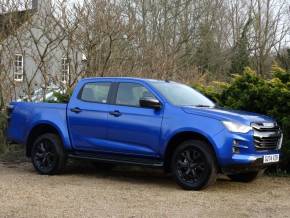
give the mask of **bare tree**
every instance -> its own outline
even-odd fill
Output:
[[[287,2],[283,0],[278,2],[274,0],[251,0],[250,8],[250,12],[253,18],[252,35],[251,43],[254,56],[254,64],[259,75],[264,75],[268,72],[267,67],[267,62],[269,61],[270,55],[274,50],[274,49],[285,37],[288,32],[289,34],[289,28],[288,21],[283,18],[286,14],[288,9]]]
[[[22,4],[15,0],[10,1],[0,0],[0,8],[9,20],[9,31],[5,28],[0,31],[1,51],[8,59],[2,64],[1,79],[5,77],[5,84],[1,84],[1,95],[6,96],[6,90],[10,93],[18,93],[21,86],[29,100],[34,89],[41,85],[45,89],[52,83],[57,84],[67,90],[72,88],[80,77],[87,76],[136,76],[178,80],[188,82],[199,80],[209,82],[215,79],[227,80],[229,73],[241,73],[244,66],[249,65],[255,68],[260,75],[267,76],[274,58],[279,57],[289,44],[289,3],[285,0],[162,0],[86,0],[69,4],[69,0],[41,1],[42,7],[36,11],[31,10],[31,0],[23,0]],[[23,83],[15,82],[10,68],[13,68],[13,61],[16,51],[23,54],[32,61],[36,67],[24,73]],[[66,59],[69,66],[69,72],[67,81],[61,81],[61,57]],[[12,12],[24,10],[21,26],[18,19],[14,19]],[[6,13],[12,13],[10,17]]]

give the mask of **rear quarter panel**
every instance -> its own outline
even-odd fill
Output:
[[[67,127],[66,110],[66,104],[41,103],[30,103],[23,102],[19,103],[11,103],[14,107],[13,111],[11,115],[11,118],[8,124],[7,135],[9,140],[14,141],[21,144],[26,144],[29,135],[32,129],[38,125],[43,124],[48,124],[55,128],[58,132],[64,144],[65,148],[70,149],[71,146]]]

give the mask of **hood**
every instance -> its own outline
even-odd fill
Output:
[[[187,107],[182,107],[183,111],[189,114],[194,114],[202,116],[205,116],[216,119],[221,120],[235,121],[241,123],[248,125],[249,125],[253,122],[276,122],[273,118],[263,115],[255,113],[236,110],[232,110],[221,108],[214,107],[214,108],[199,107],[185,106]]]

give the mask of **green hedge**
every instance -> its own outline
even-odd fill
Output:
[[[264,79],[256,75],[254,71],[247,67],[242,75],[234,75],[233,79],[230,83],[226,84],[217,83],[207,87],[198,85],[194,85],[194,87],[203,93],[219,105],[228,108],[250,111],[265,114],[276,118],[283,130],[284,136],[283,151],[285,155],[285,161],[282,167],[290,172],[290,73],[277,66],[272,66],[272,79]]]

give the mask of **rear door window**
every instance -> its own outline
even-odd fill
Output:
[[[97,83],[88,83],[84,85],[80,94],[79,97],[81,100],[89,102],[101,103],[105,104],[108,103],[108,99],[111,83],[99,82]]]

